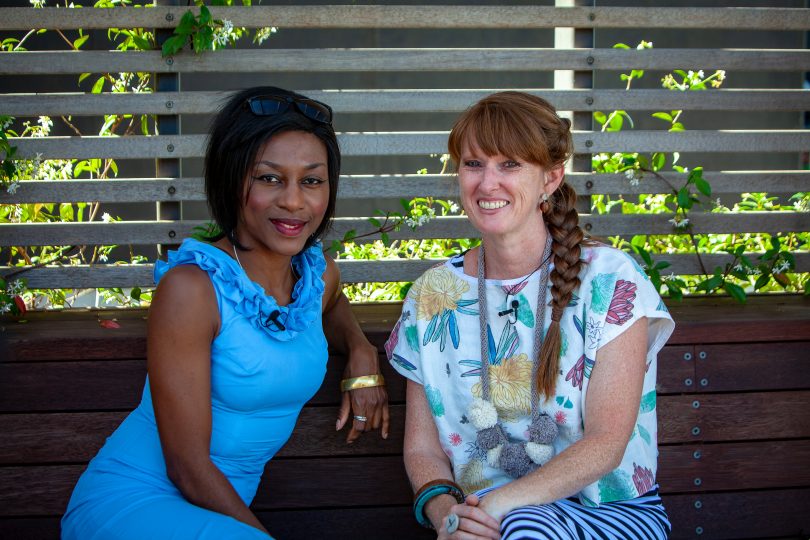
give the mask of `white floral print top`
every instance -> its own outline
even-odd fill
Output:
[[[583,436],[583,417],[590,374],[598,359],[598,350],[628,328],[636,318],[647,317],[649,325],[646,372],[636,425],[620,466],[579,493],[581,503],[597,507],[600,503],[634,498],[650,490],[655,484],[657,453],[656,389],[656,356],[674,330],[674,324],[662,300],[644,272],[630,256],[618,250],[599,244],[582,249],[582,259],[587,263],[580,274],[581,284],[575,291],[561,321],[561,368],[556,385],[556,394],[546,401],[541,395],[540,409],[557,422],[560,434],[554,445],[557,454]],[[424,387],[445,453],[450,457],[456,480],[467,493],[509,482],[511,477],[487,464],[484,450],[476,445],[476,431],[465,415],[472,398],[481,396],[480,379],[481,356],[476,278],[463,273],[463,258],[459,256],[427,271],[415,282],[404,301],[403,312],[386,344],[387,358],[398,372]],[[539,275],[535,274],[528,279],[486,280],[491,397],[510,439],[526,442],[531,410],[530,389],[532,342]],[[507,295],[519,301],[517,315],[501,316],[497,313],[506,310]],[[550,325],[550,309],[546,310],[545,330]],[[545,297],[551,301],[550,283]]]

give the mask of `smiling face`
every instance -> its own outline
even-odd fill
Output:
[[[489,156],[473,143],[464,145],[458,164],[458,177],[461,201],[473,226],[485,236],[504,236],[512,234],[536,234],[543,228],[543,219],[539,204],[546,188],[545,183],[546,173],[542,167],[519,158],[513,158],[499,154]]]
[[[327,152],[324,143],[313,134],[301,131],[286,131],[273,136],[259,150],[245,182],[244,203],[237,228],[237,238],[245,247],[261,251],[266,250],[279,255],[291,256],[301,252],[308,238],[317,230],[325,215],[329,201],[330,188],[328,180]]]

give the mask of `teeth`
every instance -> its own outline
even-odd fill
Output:
[[[504,207],[509,203],[506,201],[479,201],[478,204],[481,208],[486,209],[496,209]]]

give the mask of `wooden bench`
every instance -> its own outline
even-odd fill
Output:
[[[679,327],[659,357],[659,483],[674,526],[673,538],[807,538],[810,530],[810,298],[788,297],[751,298],[744,307],[724,299],[691,299],[670,306]],[[1,333],[0,398],[0,538],[23,539],[58,538],[60,520],[75,481],[106,438],[139,399],[145,373],[145,311],[115,312],[121,329],[99,327],[96,319],[112,317],[109,312],[35,313],[26,324],[4,321]],[[414,539],[434,537],[414,523],[410,509],[411,491],[402,463],[405,382],[389,368],[381,353],[383,368],[389,382],[392,420],[391,435],[386,442],[371,433],[352,446],[344,444],[345,434],[333,432],[339,402],[338,383],[344,359],[333,358],[323,387],[303,411],[292,439],[268,466],[252,508],[279,539],[331,538],[336,539]],[[370,338],[380,349],[399,313],[399,304],[355,305],[355,310]]]

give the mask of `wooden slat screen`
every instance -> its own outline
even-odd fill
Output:
[[[442,154],[451,118],[491,90],[463,88],[404,88],[398,77],[410,84],[416,74],[443,73],[476,76],[497,71],[516,86],[543,96],[563,111],[588,112],[618,109],[649,116],[648,111],[684,109],[732,120],[742,115],[795,114],[795,125],[761,128],[756,119],[675,133],[645,128],[611,133],[575,131],[577,153],[675,151],[703,155],[731,155],[750,160],[757,154],[790,154],[796,166],[772,170],[765,166],[705,171],[716,196],[733,196],[745,192],[793,193],[810,190],[810,171],[801,169],[799,155],[810,150],[810,132],[799,123],[800,112],[810,110],[810,91],[800,87],[803,73],[810,70],[810,51],[800,48],[751,48],[749,42],[730,39],[715,48],[614,49],[607,43],[593,49],[561,49],[534,47],[492,46],[470,42],[467,48],[433,46],[426,37],[424,48],[360,47],[343,32],[326,48],[277,46],[271,37],[266,46],[224,50],[197,55],[187,52],[165,59],[157,52],[80,51],[54,50],[0,53],[0,81],[12,77],[35,81],[44,76],[129,71],[181,74],[198,83],[182,85],[188,91],[124,94],[76,92],[75,84],[61,92],[0,92],[0,113],[27,118],[43,115],[97,118],[104,114],[178,115],[194,128],[175,135],[121,137],[71,136],[13,140],[20,158],[65,159],[111,158],[137,161],[178,158],[188,163],[183,178],[167,178],[128,174],[112,180],[23,180],[14,194],[0,190],[0,204],[97,201],[112,204],[175,202],[200,205],[204,200],[199,165],[206,139],[202,120],[210,116],[229,92],[217,83],[221,73],[294,78],[318,72],[323,86],[298,89],[303,93],[331,104],[336,112],[338,130],[344,117],[380,118],[381,129],[341,132],[340,143],[347,162],[341,182],[341,200],[370,204],[420,196],[455,198],[457,190],[451,175],[419,175],[398,165],[369,174],[365,163]],[[568,8],[513,6],[268,6],[212,8],[213,16],[250,28],[274,26],[295,32],[384,29],[427,32],[475,29],[486,31],[549,30],[559,26],[600,29],[710,29],[789,32],[810,31],[810,10],[785,8]],[[524,82],[546,80],[553,70],[594,71],[616,80],[616,72],[642,68],[656,73],[688,68],[794,77],[793,87],[739,87],[701,92],[678,92],[648,88],[542,89]],[[131,219],[114,223],[71,223],[0,225],[0,248],[21,245],[132,244],[145,246],[178,242],[203,222],[197,217],[178,221]],[[178,6],[137,9],[64,9],[0,8],[0,33],[45,29],[173,28],[187,9]],[[37,268],[21,274],[32,287],[70,288],[151,285],[152,264],[126,266],[98,264],[91,266]],[[690,219],[697,233],[802,232],[810,230],[807,212],[748,212],[737,214],[693,213]],[[672,172],[631,185],[624,176],[574,172],[567,177],[580,195],[632,195],[668,192],[680,177]],[[672,233],[671,215],[583,215],[581,220],[588,232],[601,237]],[[435,261],[340,261],[345,282],[411,280]],[[477,236],[464,218],[439,218],[414,231],[404,226],[392,239],[465,238]],[[330,240],[350,229],[368,229],[362,214],[337,219]],[[674,273],[698,273],[699,264],[694,256],[669,256]],[[340,83],[349,75],[378,77],[383,88],[358,88]],[[407,118],[434,115],[447,119],[442,131],[426,130]],[[797,251],[797,270],[810,272],[810,255]],[[709,269],[729,259],[724,254],[702,256]],[[0,266],[0,275],[13,270]]]

